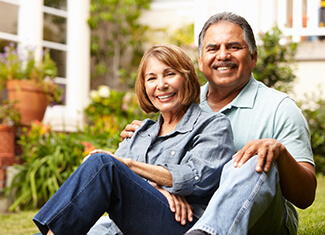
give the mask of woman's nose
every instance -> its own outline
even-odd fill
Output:
[[[168,88],[168,84],[166,82],[163,78],[158,78],[158,83],[157,88],[160,90],[164,90]]]

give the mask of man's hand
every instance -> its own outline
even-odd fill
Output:
[[[258,158],[256,168],[255,168],[257,172],[261,172],[263,170],[267,173],[271,167],[272,161],[277,160],[286,149],[285,146],[275,139],[261,139],[259,140],[253,140],[249,141],[246,145],[233,156],[234,160],[234,167],[240,167],[248,160],[255,155],[259,155],[256,157]]]
[[[183,196],[172,194],[165,190],[155,183],[151,182],[149,183],[153,186],[163,194],[166,198],[169,204],[171,211],[175,213],[175,220],[183,225],[185,225],[187,220],[190,222],[194,221],[193,220],[193,216],[192,207],[188,204],[186,200]]]
[[[121,133],[120,135],[122,140],[122,142],[125,138],[129,138],[132,137],[133,133],[144,123],[142,121],[134,120],[130,125],[129,123]]]

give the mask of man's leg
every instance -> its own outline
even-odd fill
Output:
[[[278,234],[275,232],[280,231],[286,233],[285,220],[285,207],[279,183],[278,173],[275,165],[273,165],[268,173],[263,172],[259,173],[255,171],[257,157],[255,156],[239,168],[233,168],[233,160],[227,163],[224,168],[221,177],[220,186],[211,199],[203,215],[190,231],[195,229],[207,232],[209,234],[216,234],[220,235],[227,234],[245,234],[249,231],[263,231],[263,234]],[[191,235],[196,233],[187,233]]]
[[[109,217],[110,216],[102,216],[96,223],[88,232],[87,235],[123,235],[123,234],[118,227]]]
[[[114,221],[125,234],[168,234],[182,234],[192,226],[189,224],[183,226],[174,219],[174,214],[170,211],[168,203],[162,194],[143,179],[113,157],[105,154],[95,154],[85,161],[76,171],[60,188],[33,219],[44,235],[50,229],[56,234],[86,234],[104,212],[108,212]]]

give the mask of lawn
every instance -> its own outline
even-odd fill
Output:
[[[300,218],[300,224],[299,228],[298,235],[316,235],[325,234],[325,176],[318,176],[318,184],[315,202],[314,201],[313,205],[305,210],[298,210]],[[0,214],[0,235],[27,235],[37,233],[38,231],[31,220],[36,213],[36,211],[24,211],[26,212],[4,214]]]

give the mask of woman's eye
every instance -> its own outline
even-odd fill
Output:
[[[151,81],[155,79],[155,77],[149,77],[145,80],[150,81]]]

